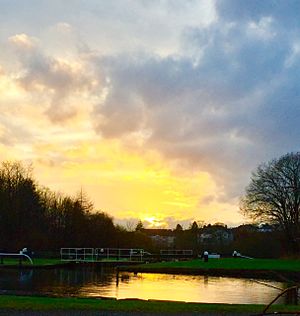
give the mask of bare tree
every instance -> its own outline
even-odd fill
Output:
[[[25,166],[20,162],[13,162],[5,161],[0,164],[0,247],[3,248],[19,249],[27,245],[35,245],[39,244],[42,230],[42,226],[40,222],[42,221],[43,215],[36,184],[31,174],[33,169],[29,166]]]
[[[300,219],[300,152],[295,153],[289,153],[279,158],[259,166],[256,171],[252,173],[251,179],[250,183],[246,189],[246,193],[241,202],[241,211],[247,216],[255,220],[259,220],[279,224],[284,234],[290,250],[295,251],[299,250],[299,237],[300,229],[299,230]]]

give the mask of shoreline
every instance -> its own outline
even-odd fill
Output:
[[[157,268],[149,267],[145,266],[123,266],[117,267],[117,272],[147,273],[173,274],[186,275],[203,275],[210,276],[227,277],[246,278],[250,278],[265,279],[284,282],[291,282],[300,281],[300,273],[295,271],[269,270],[262,269],[260,270],[254,270],[232,269],[210,268],[205,269],[201,268],[181,268],[163,267]]]
[[[202,275],[222,277],[249,278],[265,279],[284,282],[300,282],[300,260],[295,261],[285,260],[269,260],[257,259],[249,261],[245,259],[214,259],[207,263],[198,260],[182,261],[172,261],[152,263],[148,263],[121,261],[95,261],[86,262],[80,261],[76,262],[72,261],[60,261],[56,259],[36,259],[34,265],[26,264],[20,265],[16,263],[0,264],[0,270],[13,269],[25,270],[46,269],[59,269],[63,268],[72,269],[88,267],[95,267],[114,268],[117,273],[121,272],[144,273],[176,274],[187,275]]]

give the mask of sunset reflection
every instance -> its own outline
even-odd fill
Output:
[[[137,275],[126,273],[122,273],[119,277],[118,287],[114,284],[107,287],[100,289],[99,285],[88,286],[81,289],[81,295],[88,296],[101,296],[115,297],[118,299],[130,298],[167,300],[193,302],[243,304],[263,304],[271,301],[279,292],[279,288],[283,288],[283,283],[272,281],[255,282],[252,280],[232,278],[205,276],[194,276],[138,273]],[[282,298],[276,303],[284,303],[284,298]]]

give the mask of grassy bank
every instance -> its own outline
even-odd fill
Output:
[[[205,262],[202,260],[178,261],[165,262],[151,263],[143,265],[135,266],[138,267],[145,267],[153,269],[168,268],[187,268],[216,269],[220,269],[253,270],[268,270],[289,271],[300,272],[300,260],[294,260],[272,259],[254,259],[230,258],[223,258],[219,259],[209,259],[209,261]]]
[[[39,258],[33,258],[33,265],[30,263],[28,259],[23,259],[22,262],[22,266],[27,266],[34,267],[39,266],[37,267],[44,266],[59,265],[63,263],[60,259]],[[11,266],[11,267],[15,266],[19,266],[19,259],[17,258],[4,258],[3,260],[3,264],[0,264],[0,268],[6,266]]]
[[[192,312],[224,312],[228,313],[233,312],[252,312],[259,313],[264,309],[264,305],[251,305],[229,304],[214,304],[192,303],[161,301],[149,301],[133,299],[127,300],[103,299],[79,298],[60,298],[42,297],[18,296],[0,295],[0,310],[30,310],[34,311],[59,310],[83,310],[114,311],[124,311],[131,312],[135,311],[169,313]],[[270,311],[300,311],[300,306],[282,305],[275,305],[270,308]]]
[[[169,261],[135,265],[134,268],[161,269],[167,268],[186,269],[215,269],[238,270],[266,270],[287,271],[300,272],[300,260],[276,259],[252,259],[252,260],[237,258],[222,258],[220,259],[209,259],[208,263],[200,259],[185,261]],[[33,258],[33,266],[39,266],[56,265],[64,263],[59,259],[37,258]],[[19,259],[13,258],[4,258],[4,265],[19,265]],[[27,260],[23,260],[22,265],[27,266],[32,264]],[[103,262],[119,262],[116,260],[103,260]]]
[[[256,259],[226,258],[222,258],[220,259],[209,259],[208,263],[201,260],[179,261],[173,261],[153,263],[137,265],[134,266],[120,267],[120,271],[143,272],[161,273],[184,274],[203,274],[221,276],[246,277],[255,278],[265,278],[283,280],[300,281],[300,260],[267,259]]]
[[[22,262],[22,266],[26,268],[38,268],[49,267],[53,266],[54,267],[58,267],[68,265],[72,265],[76,264],[76,261],[61,261],[60,259],[44,258],[33,258],[33,264],[31,264],[29,260],[25,259]],[[138,263],[136,261],[124,260],[121,261],[113,258],[108,259],[104,259],[96,262],[96,263],[105,265],[109,266],[111,263],[111,266],[115,266],[125,264],[134,264]],[[3,267],[9,267],[13,268],[14,267],[19,268],[20,264],[19,263],[19,259],[17,258],[4,258],[3,263],[4,264],[0,264],[0,268]],[[79,260],[77,261],[83,264],[91,264],[95,263],[93,260],[87,261],[81,261]]]
[[[254,278],[266,278],[280,280],[300,281],[300,260],[282,259],[251,259],[253,260],[237,258],[222,258],[220,259],[209,259],[208,263],[198,259],[186,261],[171,261],[142,264],[136,263],[136,264],[110,260],[103,260],[101,263],[113,266],[119,265],[119,271],[138,272],[167,273],[176,274],[203,274],[219,276],[247,277]],[[58,259],[34,258],[32,266],[29,261],[23,261],[22,266],[25,268],[42,268],[61,267],[71,264],[67,262],[63,262]],[[4,263],[0,268],[19,268],[19,263],[18,259],[9,258],[5,258]]]

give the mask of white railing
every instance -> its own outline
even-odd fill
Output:
[[[113,248],[61,248],[60,252],[62,261],[83,261],[87,262],[91,261],[110,260],[121,260],[138,261],[136,260],[142,261],[145,254],[145,251],[142,249],[135,249]]]
[[[0,253],[0,258],[2,259],[4,257],[17,257],[19,258],[23,256],[24,257],[28,259],[33,266],[33,262],[31,258],[29,258],[31,257],[23,253]]]
[[[96,260],[109,259],[118,259],[116,260],[122,259],[126,259],[131,261],[134,260],[138,260],[142,261],[144,254],[145,256],[145,251],[142,249],[135,249],[115,248],[96,248],[95,251]]]
[[[94,259],[94,249],[92,248],[61,248],[60,252],[62,261],[93,261]]]

